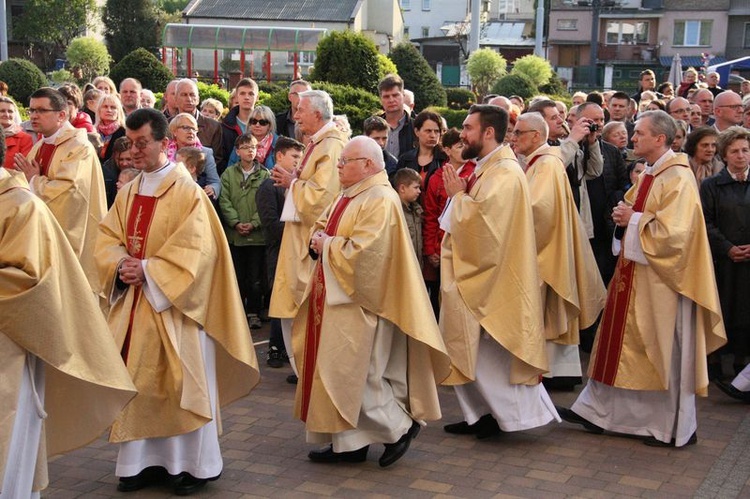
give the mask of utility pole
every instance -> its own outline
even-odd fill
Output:
[[[544,0],[537,0],[536,24],[535,29],[535,47],[534,54],[540,57],[544,57],[543,49],[542,44],[543,40],[544,24]]]
[[[7,25],[6,4],[5,0],[0,0],[0,61],[8,61],[8,46]]]
[[[599,25],[601,6],[601,0],[592,0],[592,25],[591,38],[590,61],[590,75],[589,83],[592,90],[598,88],[597,73],[598,45],[599,33]]]
[[[471,0],[471,25],[468,51],[470,55],[479,49],[480,21],[481,0]]]

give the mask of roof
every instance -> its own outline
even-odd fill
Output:
[[[266,0],[192,0],[182,12],[185,17],[237,19],[248,20],[273,21],[295,21],[310,22],[315,21],[338,22],[349,22],[355,15],[359,7],[361,0]]]
[[[703,60],[701,56],[680,56],[681,62],[683,68],[693,67],[697,68],[704,65]],[[666,67],[671,67],[673,56],[660,56],[659,59],[661,66]],[[722,63],[726,61],[726,58],[722,56],[715,56],[710,59],[709,65],[713,65]]]
[[[530,31],[530,27],[529,23],[521,21],[517,22],[505,21],[496,21],[481,24],[479,46],[535,46],[535,39],[529,36]],[[460,32],[467,37],[470,36],[471,26],[466,23],[446,23],[441,28],[447,37],[452,37]]]

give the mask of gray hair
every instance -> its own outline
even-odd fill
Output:
[[[178,93],[181,86],[190,85],[191,85],[193,89],[195,89],[197,95],[199,93],[198,90],[197,84],[191,79],[187,78],[183,78],[183,79],[178,80],[175,87],[175,93]]]
[[[523,122],[528,124],[533,130],[539,131],[542,139],[546,142],[549,135],[549,127],[546,121],[540,112],[529,112],[519,115],[517,123]]]
[[[325,122],[331,122],[333,115],[333,103],[328,93],[321,90],[309,90],[298,94],[300,99],[308,99],[312,108],[320,113],[321,119]]]
[[[675,138],[677,130],[677,126],[675,121],[669,114],[664,111],[658,110],[647,111],[640,114],[639,121],[646,118],[650,120],[650,124],[651,132],[655,135],[663,134],[666,138],[666,145],[669,147]]]
[[[259,105],[254,108],[251,112],[249,117],[252,118],[259,116],[262,119],[268,120],[271,126],[269,130],[270,133],[276,133],[276,129],[277,127],[276,122],[275,115],[271,109],[267,106],[263,105]]]
[[[371,160],[378,168],[378,170],[383,170],[385,166],[383,155],[383,151],[376,141],[371,138],[363,135],[353,137],[348,144],[355,144],[361,147],[363,157]]]
[[[405,89],[403,91],[403,98],[404,104],[408,105],[410,106],[414,104],[414,94],[411,90]]]

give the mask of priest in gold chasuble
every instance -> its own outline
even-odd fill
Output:
[[[344,149],[338,163],[339,179],[344,190],[314,226],[310,247],[316,259],[312,277],[295,323],[293,336],[296,362],[300,377],[296,395],[295,416],[305,421],[308,442],[332,444],[322,450],[310,452],[309,458],[315,462],[365,461],[369,444],[385,444],[385,451],[380,459],[380,466],[389,466],[403,455],[425,421],[441,418],[436,387],[449,373],[449,360],[435,320],[412,246],[398,196],[390,185],[384,169],[382,151],[374,140],[363,136],[352,139]]]
[[[222,462],[218,439],[221,428],[218,408],[248,394],[259,378],[256,357],[239,294],[229,250],[221,225],[210,201],[181,164],[169,163],[165,152],[168,144],[166,117],[151,109],[138,109],[127,118],[126,125],[135,167],[143,172],[119,192],[114,205],[101,224],[96,253],[102,293],[110,299],[109,325],[139,393],[115,422],[109,440],[120,444],[116,473],[120,478],[119,491],[133,491],[177,475],[174,493],[181,495],[193,492],[221,474]]]

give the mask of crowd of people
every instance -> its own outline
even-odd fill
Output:
[[[422,426],[441,417],[437,386],[453,386],[464,419],[444,426],[446,433],[484,438],[565,420],[592,432],[641,436],[646,445],[683,447],[697,442],[696,396],[707,396],[710,380],[731,397],[750,402],[750,313],[743,303],[750,294],[750,192],[750,97],[720,88],[718,75],[709,74],[703,84],[691,67],[679,88],[656,84],[654,73],[643,71],[636,95],[613,91],[573,94],[573,107],[548,98],[489,95],[469,109],[460,129],[448,127],[444,118],[430,109],[415,113],[401,77],[388,74],[377,87],[383,111],[363,122],[363,135],[352,138],[347,116],[335,115],[331,96],[300,79],[289,84],[289,108],[277,114],[258,103],[258,85],[248,77],[236,83],[228,108],[214,98],[201,102],[193,79],[170,81],[158,110],[152,93],[131,77],[119,84],[101,76],[83,90],[72,84],[33,92],[24,124],[12,99],[0,98],[3,164],[0,173],[0,279],[6,282],[0,304],[1,371],[15,403],[0,411],[0,488],[3,497],[27,497],[46,486],[46,456],[84,445],[110,426],[109,441],[119,444],[116,472],[123,493],[169,482],[177,495],[191,495],[222,475],[220,407],[250,393],[260,374],[250,332],[271,321],[265,363],[271,368],[291,367],[287,381],[296,385],[294,413],[305,425],[307,442],[325,445],[308,456],[318,463],[365,462],[370,445],[384,444],[379,465],[388,468],[405,454]],[[584,380],[581,352],[590,353],[586,383],[571,408],[554,406],[548,391],[573,391]]]

